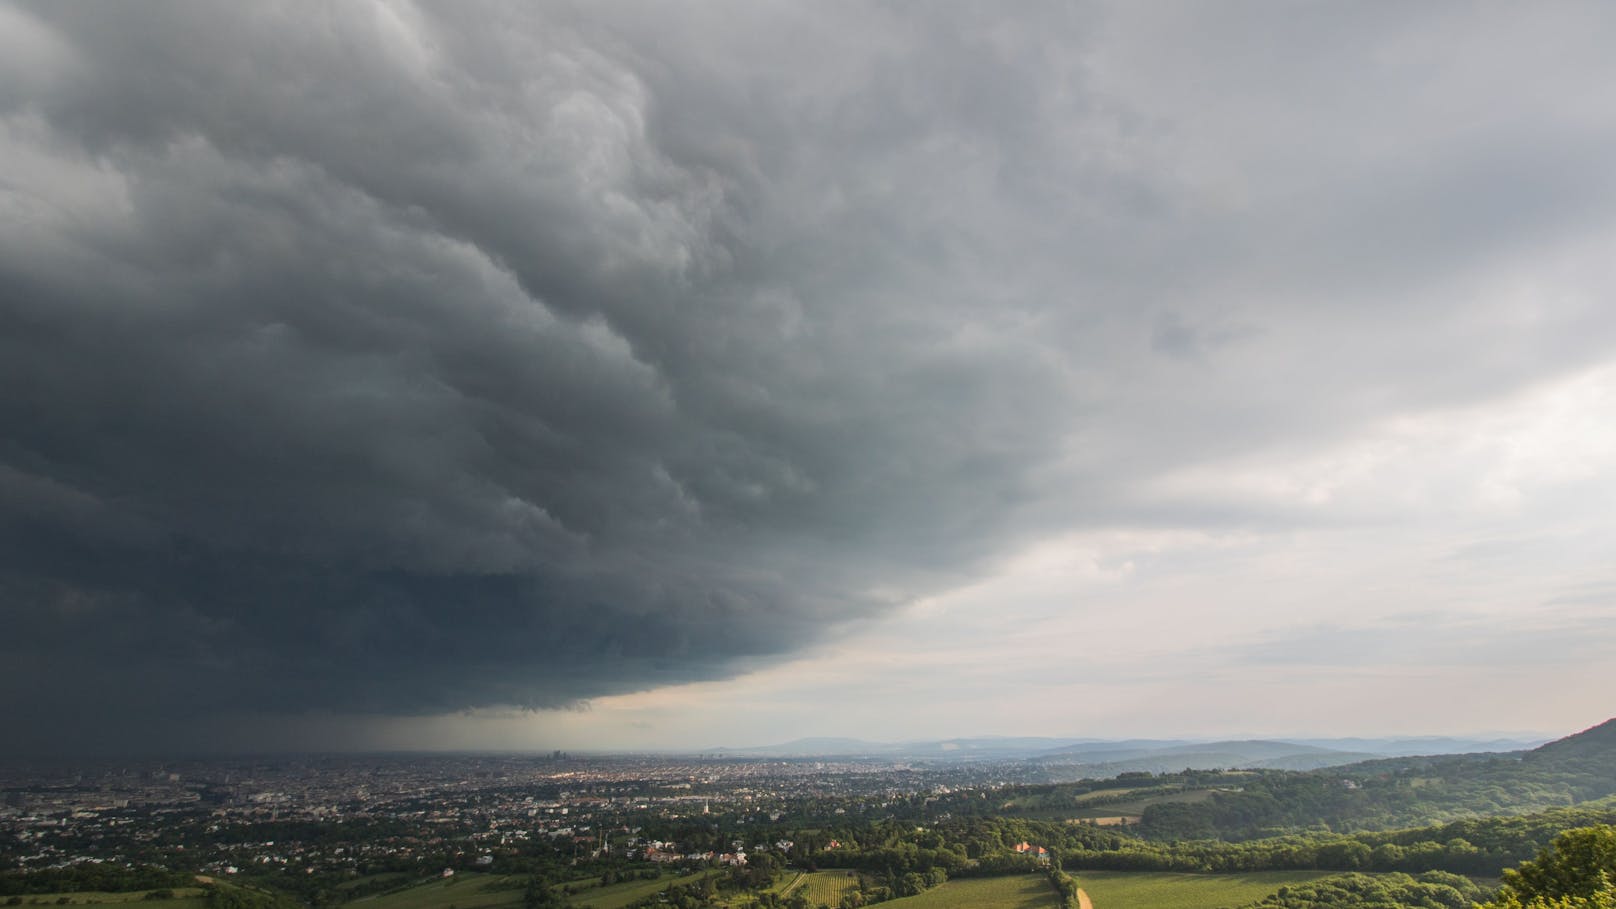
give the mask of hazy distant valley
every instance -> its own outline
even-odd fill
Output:
[[[743,757],[818,758],[827,757],[927,761],[1021,761],[1048,768],[1051,773],[1102,777],[1127,772],[1161,773],[1187,769],[1244,768],[1312,770],[1386,757],[1520,751],[1543,743],[1537,739],[1469,739],[1452,737],[1311,739],[1292,741],[1101,740],[1076,738],[980,737],[891,743],[842,738],[806,738],[771,746],[715,749],[713,754]]]
[[[252,758],[12,763],[0,780],[0,893],[10,905],[106,907],[137,899],[145,909],[665,909],[846,909],[890,902],[893,909],[1143,909],[1162,905],[1193,909],[1458,909],[1494,898],[1505,868],[1556,859],[1543,849],[1572,836],[1616,838],[1615,721],[1541,745],[1439,738],[1205,742],[990,738],[884,744],[838,738],[694,755],[288,755]]]

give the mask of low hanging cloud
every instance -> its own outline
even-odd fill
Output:
[[[1294,517],[1153,495],[1153,479],[1279,444],[1324,444],[1380,419],[1485,399],[1610,358],[1616,330],[1604,300],[1613,123],[1560,89],[1611,67],[1592,38],[1552,49],[1565,68],[1487,93],[1491,40],[1515,22],[1472,22],[1425,98],[1403,88],[1453,22],[1382,20],[1388,11],[1287,12],[1269,47],[1247,48],[1261,9],[1185,30],[1116,8],[803,5],[419,6],[408,3],[89,6],[36,3],[0,13],[0,546],[0,670],[13,720],[44,739],[116,718],[167,721],[234,711],[425,714],[496,705],[553,708],[612,693],[727,675],[953,583],[1040,534],[1080,526],[1281,522]],[[1324,40],[1376,57],[1347,62],[1309,54]],[[1589,22],[1548,22],[1552,35],[1587,35]],[[1509,281],[1530,270],[1553,294]]]

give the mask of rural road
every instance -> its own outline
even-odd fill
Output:
[[[1094,909],[1092,902],[1086,892],[1081,887],[1077,891],[1080,909]]]

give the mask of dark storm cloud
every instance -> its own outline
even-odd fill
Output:
[[[725,673],[735,659],[786,651],[981,552],[965,534],[990,531],[1020,487],[1027,454],[1054,431],[1010,412],[1014,390],[1051,384],[1040,366],[962,339],[934,316],[963,305],[942,274],[918,281],[944,238],[857,181],[892,179],[935,114],[923,73],[889,62],[891,98],[854,89],[797,97],[795,63],[766,67],[761,86],[699,65],[694,45],[661,59],[652,25],[524,16],[386,6],[261,8],[246,16],[200,5],[90,9],[42,5],[27,13],[58,45],[33,75],[36,91],[7,98],[11,153],[39,170],[9,187],[20,240],[5,258],[0,363],[4,425],[6,690],[35,692],[12,709],[40,726],[72,713],[173,716],[232,710],[442,711],[489,704],[543,705]],[[879,167],[846,176],[825,153],[844,142],[867,147]],[[761,19],[722,41],[738,52],[761,34],[783,52],[792,37]],[[969,47],[927,51],[926,68],[973,63]],[[790,134],[801,127],[832,132],[803,147]],[[839,23],[821,22],[816,40],[840,44]],[[958,91],[991,90],[959,72]],[[977,51],[985,75],[1005,63]]]
[[[1361,306],[1362,293],[1439,283],[1473,263],[1584,229],[1598,214],[1582,189],[1607,190],[1608,124],[1505,97],[1510,109],[1534,111],[1540,143],[1465,144],[1509,129],[1479,115],[1469,134],[1420,136],[1420,104],[1371,110],[1402,74],[1368,71],[1352,86],[1293,59],[1368,128],[1398,131],[1410,154],[1351,156],[1310,108],[1288,154],[1260,134],[1225,142],[1172,83],[1132,82],[1133,58],[1105,50],[1113,18],[1058,5],[1001,15],[990,7],[767,6],[219,5],[34,5],[6,11],[0,99],[7,176],[0,185],[0,591],[7,628],[0,659],[11,711],[47,737],[75,716],[197,716],[224,711],[437,712],[484,705],[542,706],[732,672],[738,661],[790,652],[832,627],[961,578],[1031,533],[1081,523],[1198,520],[1205,503],[1164,503],[1138,491],[1155,474],[1283,437],[1323,437],[1390,411],[1498,392],[1608,352],[1609,320],[1568,302],[1517,347],[1451,299],[1389,299],[1409,337],[1386,337],[1386,315]],[[1303,107],[1264,73],[1226,72],[1230,125]],[[1148,29],[1158,72],[1196,64],[1196,53]],[[1427,383],[1431,352],[1453,342],[1480,352]],[[1345,33],[1359,49],[1397,38],[1395,24],[1366,20]],[[1275,382],[1309,391],[1306,400],[1264,393]]]

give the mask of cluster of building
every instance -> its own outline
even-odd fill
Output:
[[[873,761],[840,762],[678,757],[576,757],[558,754],[542,756],[343,756],[0,768],[0,863],[44,868],[86,861],[170,864],[167,844],[183,838],[187,867],[224,874],[269,868],[295,873],[344,872],[385,864],[447,857],[473,868],[482,857],[513,853],[539,845],[581,858],[606,856],[745,865],[748,850],[683,850],[639,839],[642,829],[696,821],[738,829],[819,818],[877,817],[906,800],[931,800],[968,782],[958,764],[931,769]],[[336,845],[283,834],[258,838],[240,834],[266,826],[343,823],[378,832]],[[763,842],[750,851],[791,850],[790,841]]]

